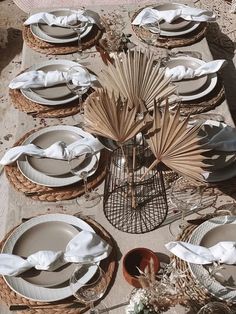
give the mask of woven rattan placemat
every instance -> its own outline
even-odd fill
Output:
[[[49,55],[62,54],[68,54],[76,52],[78,49],[78,45],[77,41],[71,43],[59,44],[54,44],[46,42],[35,37],[32,33],[29,26],[23,26],[23,38],[25,42],[29,47],[38,52]],[[98,26],[94,24],[92,29],[89,33],[89,34],[82,38],[82,43],[83,49],[87,49],[95,45],[101,37],[102,35],[102,30],[97,27]]]
[[[215,297],[209,293],[207,289],[200,284],[192,275],[188,266],[188,263],[182,260],[174,255],[172,254],[171,259],[174,263],[176,268],[180,270],[184,273],[183,277],[179,276],[178,281],[179,288],[192,303],[198,308],[205,305],[206,303],[214,301],[223,302]],[[189,224],[178,237],[178,241],[188,242],[189,239],[192,233],[199,225]],[[223,215],[219,213],[215,213],[211,215],[205,217],[208,218]]]
[[[98,235],[109,243],[113,248],[111,253],[108,258],[101,261],[100,265],[104,271],[108,285],[108,289],[109,289],[113,281],[117,266],[116,252],[115,248],[115,244],[113,239],[109,233],[99,224],[95,221],[89,217],[80,217],[92,226]],[[8,306],[12,304],[39,305],[44,303],[32,301],[20,296],[9,288],[2,276],[0,278],[0,283],[1,287],[0,292],[0,301]],[[85,312],[88,308],[83,307],[75,308],[69,308],[71,304],[60,304],[60,302],[54,302],[55,305],[51,308],[26,310],[27,311],[20,311],[20,313],[24,313],[51,314],[77,314]],[[0,248],[1,250],[7,238],[14,229],[7,234],[0,244]],[[72,297],[62,301],[73,301]]]
[[[222,103],[224,101],[225,97],[225,93],[224,88],[222,82],[222,80],[218,74],[218,80],[216,86],[210,93],[203,97],[198,100],[186,102],[182,102],[180,106],[182,115],[197,114],[206,112],[212,110]]]
[[[162,48],[172,49],[173,48],[186,46],[191,45],[201,40],[205,35],[207,28],[207,23],[203,22],[205,23],[200,23],[198,27],[193,31],[183,36],[170,37],[160,36],[155,38],[155,42],[153,39],[151,45]],[[140,27],[136,25],[132,25],[132,28],[134,32],[140,40],[145,42],[145,37],[149,37],[148,36],[150,32],[146,29]],[[132,17],[131,20],[132,22],[134,19],[138,14],[140,12],[145,8],[143,7],[135,12]]]
[[[61,105],[53,106],[42,105],[34,102],[30,100],[25,97],[24,96],[19,89],[9,89],[9,96],[11,101],[15,108],[26,113],[38,118],[61,118],[69,116],[74,115],[80,112],[80,109],[79,100],[77,99],[70,103]],[[92,89],[83,95],[83,100],[87,99],[85,98],[93,91]]]
[[[35,200],[46,201],[58,201],[72,199],[78,197],[84,193],[84,186],[82,181],[68,186],[61,187],[55,188],[47,187],[40,185],[34,183],[29,180],[21,173],[16,164],[5,166],[5,172],[8,179],[15,189],[23,193],[27,196]],[[101,151],[98,168],[94,174],[88,178],[88,189],[93,188],[99,185],[103,180],[107,172],[107,166],[110,153],[105,149]],[[22,142],[37,130],[37,128],[27,133],[16,142],[14,146],[21,145]]]

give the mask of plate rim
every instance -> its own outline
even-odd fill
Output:
[[[204,287],[214,296],[220,299],[220,300],[229,301],[236,303],[236,290],[234,291],[228,289],[222,285],[216,280],[213,281],[213,285],[211,285],[210,275],[208,281],[209,285],[204,285],[204,281],[198,278],[198,272],[202,273],[204,276],[209,274],[207,270],[201,265],[191,263],[187,263],[193,277],[197,279],[203,287]],[[203,223],[196,228],[191,235],[188,241],[189,243],[199,245],[203,237],[210,231],[219,226],[218,224],[216,227],[216,222],[221,225],[226,224],[236,224],[236,216],[218,216],[220,217],[215,217],[208,220]],[[218,296],[216,290],[214,289],[218,289],[218,291],[222,290],[227,293],[222,296]]]
[[[215,73],[211,74],[208,74],[208,79],[210,79],[210,82],[208,87],[203,91],[192,95],[188,95],[184,96],[180,95],[182,101],[187,101],[196,100],[205,96],[211,92],[215,87],[217,83],[218,79],[217,74]],[[172,59],[183,60],[189,60],[196,61],[201,65],[208,63],[206,61],[192,57],[188,56],[179,56]],[[167,64],[165,65],[168,65],[168,61]],[[206,81],[205,86],[207,83]]]
[[[90,225],[80,218],[76,217],[72,215],[56,213],[57,214],[47,214],[34,217],[25,222],[21,224],[15,229],[13,231],[6,240],[2,249],[2,252],[6,253],[6,249],[8,250],[7,253],[11,253],[12,251],[9,252],[8,248],[9,246],[13,249],[16,242],[18,238],[16,233],[20,230],[22,231],[33,226],[39,223],[47,221],[61,221],[66,222],[80,229],[81,230],[85,230],[94,232],[94,229]],[[22,287],[21,281],[24,279],[20,278],[7,276],[3,276],[6,283],[10,288],[18,294],[30,300],[42,302],[51,302],[64,299],[72,295],[71,290],[69,286],[61,288],[51,288],[53,287],[48,288],[44,287],[36,286],[27,282],[26,285],[26,289],[28,288],[27,294],[31,294],[34,289],[34,291],[38,290],[38,293],[41,294],[41,298],[31,296],[27,296],[21,292],[18,291],[15,286],[20,281],[20,290]],[[49,296],[53,289],[55,296],[50,298],[45,296],[45,299],[42,295],[42,292]],[[60,296],[56,296],[59,290]],[[13,243],[9,243],[10,240]],[[14,285],[14,287],[11,286]]]
[[[49,176],[38,171],[31,167],[31,165],[25,159],[23,160],[17,160],[17,166],[20,171],[27,179],[36,184],[51,187],[60,187],[70,185],[78,182],[81,180],[78,176],[72,175],[68,178],[59,177],[55,177]],[[81,128],[73,126],[67,125],[58,125],[54,126],[49,126],[38,130],[29,136],[23,141],[22,145],[25,144],[23,145],[29,144],[33,139],[39,135],[46,133],[48,129],[53,131],[54,130],[58,130],[58,129],[71,131],[76,133],[80,135],[85,135],[88,137],[93,138],[93,135],[82,130]],[[50,180],[50,182],[58,182],[56,183],[42,183],[41,179],[40,182],[30,178],[26,175],[25,171],[33,171],[33,172],[36,176],[38,175],[42,176],[46,179]],[[99,152],[95,155],[97,155],[98,161],[100,157],[100,152]],[[32,168],[28,170],[27,167],[30,168],[28,167]],[[95,172],[94,170],[94,172],[90,174],[90,176]]]
[[[20,91],[24,97],[30,100],[30,101],[44,105],[51,106],[57,106],[71,102],[77,99],[78,99],[78,95],[74,95],[63,100],[51,100],[43,98],[30,89],[20,89]],[[71,60],[64,59],[61,59],[57,60],[49,60],[38,63],[31,66],[25,72],[36,70],[38,70],[43,67],[51,65],[62,65],[71,67],[74,66],[81,66],[78,63]]]
[[[68,43],[73,42],[77,40],[77,36],[76,34],[73,38],[67,39],[59,39],[48,35],[44,32],[38,27],[38,24],[31,24],[30,27],[31,33],[37,38],[44,41],[51,43],[59,44],[64,43]],[[92,29],[93,28],[93,24],[92,24],[87,27],[87,29],[81,34],[81,38],[85,37]],[[47,11],[49,13],[63,10],[63,7],[62,9],[58,9]],[[75,11],[77,10],[64,9],[66,12],[66,10],[71,11]]]

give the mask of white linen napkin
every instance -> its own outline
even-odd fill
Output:
[[[175,67],[171,68],[166,67],[165,73],[166,77],[171,77],[171,81],[179,81],[185,79],[190,79],[204,75],[215,73],[221,69],[227,62],[226,60],[220,59],[208,62],[200,66],[196,69],[182,65],[179,65]]]
[[[172,253],[181,259],[188,262],[196,264],[210,264],[214,262],[229,264],[231,265],[236,264],[236,242],[224,241],[220,242],[213,246],[209,248],[180,241],[174,241],[166,244],[166,248]]]
[[[135,18],[132,22],[133,25],[139,25],[141,26],[147,24],[154,23],[157,21],[163,21],[163,20],[169,23],[171,23],[177,19],[180,18],[184,19],[184,20],[200,22],[211,21],[215,21],[216,17],[214,13],[210,11],[202,9],[185,6],[182,7],[178,9],[160,11],[151,7],[144,8]]]
[[[78,21],[95,23],[94,19],[90,18],[90,19],[86,16],[84,15],[85,11],[83,10],[78,10],[78,11],[71,14],[67,16],[58,16],[58,17],[53,14],[46,12],[42,12],[31,15],[24,23],[24,25],[27,25],[41,23],[46,24],[50,26],[55,25],[61,27],[67,27],[69,22],[70,25],[76,25]]]
[[[39,70],[37,71],[31,71],[25,72],[21,74],[12,80],[9,85],[9,88],[14,89],[25,89],[32,88],[49,87],[67,82],[68,73],[63,71],[52,71],[46,72]],[[97,81],[97,77],[95,75],[89,74],[89,78],[87,72],[88,71],[81,71],[73,75],[72,81],[74,85],[84,86],[88,86],[93,82]]]
[[[111,251],[112,247],[98,235],[96,233],[84,230],[82,230],[68,243],[66,247],[65,252],[59,251],[60,252],[48,251],[39,251],[32,254],[25,259],[16,255],[3,253],[4,254],[0,254],[0,274],[10,276],[16,276],[24,272],[33,267],[34,267],[38,270],[42,270],[53,271],[60,267],[64,264],[70,262],[87,262],[91,263],[93,262],[97,262],[108,257]]]
[[[0,161],[0,164],[4,165],[8,165],[14,162],[18,159],[23,155],[27,155],[42,158],[48,158],[64,160],[68,160],[69,156],[73,158],[83,153],[89,152],[89,149],[85,145],[89,146],[96,152],[100,151],[104,147],[97,138],[86,137],[74,142],[67,146],[64,142],[57,142],[45,149],[40,148],[34,144],[30,144],[19,146],[14,147],[8,150],[4,155]]]

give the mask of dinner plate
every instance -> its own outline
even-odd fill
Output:
[[[52,187],[60,187],[65,186],[76,183],[82,179],[78,176],[76,176],[71,173],[65,175],[57,176],[50,176],[33,168],[29,163],[27,158],[24,156],[17,161],[17,165],[22,174],[30,181],[40,185]],[[44,128],[37,131],[28,137],[22,144],[23,145],[29,144],[37,138],[43,134],[47,134],[48,132],[57,131],[58,137],[57,141],[63,141],[62,135],[62,131],[66,131],[64,135],[68,133],[76,134],[83,137],[88,137],[92,138],[93,136],[90,134],[77,127],[70,126],[64,125],[60,125],[54,126]],[[96,162],[96,158],[99,159],[100,157],[99,151],[96,155],[97,157],[94,156],[89,164],[83,169],[84,171],[89,170],[93,167]],[[90,174],[91,176],[94,172]],[[56,136],[56,133],[53,134]],[[44,159],[42,162],[46,160]],[[53,138],[56,139],[56,137]]]
[[[78,95],[74,95],[70,92],[65,83],[47,88],[33,89],[21,89],[21,93],[28,99],[34,102],[44,105],[50,106],[55,106],[59,105],[66,104],[73,101],[78,98]],[[54,70],[67,71],[74,66],[78,66],[78,63],[67,60],[61,59],[59,60],[53,60],[45,61],[41,63],[31,66],[27,71],[42,70],[47,70],[45,71]],[[60,93],[59,97],[56,96],[59,91]]]
[[[207,268],[202,265],[188,263],[191,271],[193,275],[211,294],[220,299],[225,301],[229,301],[236,304],[236,265],[229,265],[223,264],[225,270],[221,271],[223,276],[215,278],[211,278],[207,269]],[[206,246],[207,247],[212,246],[221,241],[235,241],[236,227],[236,216],[221,216],[210,219],[202,224],[196,229],[194,231],[190,237],[189,242],[193,244]]]
[[[15,244],[13,250],[13,254],[26,258],[32,254],[39,251],[43,250],[64,251],[69,241],[78,234],[78,230],[70,224],[64,222],[58,221],[47,221],[33,226],[22,234],[18,239]],[[56,286],[65,282],[66,282],[75,268],[75,264],[71,263],[67,263],[67,264],[59,268],[55,271],[40,271],[33,268],[23,273],[21,276],[24,280],[32,284],[45,287]]]
[[[217,75],[218,74],[214,73],[213,74],[209,74],[205,77],[207,78],[205,83],[201,87],[194,91],[184,94],[180,94],[181,99],[183,102],[188,101],[196,100],[201,98],[205,96],[211,92],[215,87],[217,83]],[[205,62],[196,58],[190,57],[181,56],[172,59],[169,61],[175,60],[180,64],[185,64],[186,62],[198,65],[203,65]],[[182,89],[184,85],[185,87],[183,88],[187,88],[194,89],[194,81],[196,80],[184,80],[180,82],[174,82],[172,83],[176,85],[181,84]],[[169,60],[167,63],[166,61],[166,66],[168,66]],[[187,87],[187,85],[190,85],[190,83],[192,87]]]
[[[30,27],[31,31],[35,37],[47,42],[56,44],[73,42],[77,40],[78,37],[76,33],[73,33],[62,38],[57,36],[54,37],[47,34],[49,29],[50,28],[46,28],[46,33],[45,31],[45,27],[42,28],[42,26],[38,24],[31,24]],[[90,20],[91,24],[89,24],[85,31],[81,34],[81,38],[85,37],[92,29],[93,25],[93,22],[91,17]],[[61,12],[65,12],[62,14],[65,15],[72,10],[66,9],[62,9],[58,10],[54,10],[49,12],[50,13],[57,14],[57,11]],[[50,33],[54,32],[55,35],[55,28],[57,27],[52,27],[54,28],[50,31]],[[77,11],[73,11],[71,12],[75,12]],[[57,31],[56,32],[58,35]]]
[[[57,286],[53,287],[48,287],[38,286],[30,283],[19,277],[2,276],[11,289],[20,295],[28,299],[41,302],[51,302],[63,299],[68,297],[72,295],[71,289],[70,289],[68,281],[62,285]],[[78,231],[82,230],[93,231],[92,227],[82,220],[73,216],[62,214],[48,214],[46,215],[38,216],[29,220],[22,224],[13,231],[6,241],[2,250],[3,253],[13,253],[14,248],[19,238],[20,238],[29,230],[40,224],[47,222],[62,222],[74,226]],[[85,284],[94,274],[94,269],[91,268],[84,276],[83,280]]]
[[[173,81],[173,82],[177,87],[179,95],[184,95],[193,93],[197,91],[206,84],[207,80],[207,75],[203,75],[205,76],[198,77],[191,79],[184,79],[180,81]],[[176,58],[170,59],[167,63],[167,67],[171,69],[176,67],[179,66],[184,66],[190,68],[194,70],[205,63],[204,61],[197,59],[189,57],[183,59],[181,56],[180,58]]]

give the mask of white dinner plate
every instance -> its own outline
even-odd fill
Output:
[[[34,285],[26,281],[20,277],[16,277],[4,276],[4,279],[11,289],[20,295],[24,297],[35,301],[46,302],[51,302],[63,299],[68,297],[72,295],[71,291],[68,280],[63,287],[50,287],[50,288]],[[44,222],[53,221],[57,221],[67,223],[75,227],[79,230],[93,231],[93,228],[84,221],[76,217],[70,215],[60,214],[48,214],[46,215],[38,216],[29,220],[22,224],[13,231],[6,241],[2,250],[3,253],[12,253],[18,239],[27,231],[33,227]],[[85,275],[83,279],[85,284],[94,274],[94,270],[90,269]]]
[[[59,105],[66,104],[75,100],[78,99],[78,95],[74,95],[70,93],[65,97],[60,98],[56,99],[47,99],[42,97],[38,94],[37,93],[37,89],[21,89],[21,93],[28,99],[34,102],[44,105],[51,106],[55,106]],[[36,64],[30,67],[27,71],[30,71],[39,70],[46,67],[58,67],[59,70],[68,71],[69,69],[70,68],[74,66],[78,66],[78,63],[68,60],[61,59],[59,60],[52,60],[41,62],[43,63]],[[56,88],[56,86],[52,87],[51,86],[52,90]],[[47,88],[48,92],[51,88]]]
[[[193,92],[188,94],[180,95],[181,100],[184,101],[190,101],[199,99],[209,94],[215,87],[217,83],[217,75],[218,74],[215,73],[207,75],[207,80],[205,84],[200,88],[197,90]],[[179,57],[173,58],[170,60],[176,60],[180,61],[182,60],[184,65],[187,62],[185,61],[191,60],[191,61],[199,64],[199,66],[205,64],[206,62],[202,60],[200,60],[196,58],[190,57],[181,56]],[[186,84],[189,84],[191,80],[186,80]],[[172,83],[178,85],[178,82],[174,82]],[[166,62],[166,66],[168,66],[168,62]],[[184,81],[183,79],[182,84]]]
[[[70,185],[75,183],[81,180],[81,178],[70,173],[66,175],[58,176],[50,176],[35,169],[29,164],[28,160],[25,156],[21,156],[23,157],[17,161],[17,165],[22,174],[30,181],[40,185],[52,187],[58,187]],[[77,127],[70,126],[66,125],[59,125],[57,126],[52,126],[41,129],[37,131],[28,137],[21,145],[25,145],[29,144],[33,141],[39,136],[46,133],[57,130],[60,131],[65,130],[79,135],[82,137],[88,137],[92,138],[94,136],[90,134]],[[89,170],[94,166],[96,162],[96,157],[99,161],[100,153],[97,153],[92,159],[90,163],[84,170]],[[60,138],[58,138],[58,141],[63,141],[62,137],[60,132]],[[91,176],[95,171],[89,175]]]
[[[221,241],[235,241],[236,227],[236,216],[219,216],[211,219],[203,223],[195,229],[190,237],[189,242],[193,244],[200,245],[212,246]],[[214,278],[211,278],[207,269],[202,265],[188,263],[190,269],[194,277],[213,295],[218,298],[222,300],[231,302],[236,303],[236,289],[228,287],[226,283],[222,283]],[[225,280],[229,279],[230,280],[235,279],[236,275],[236,265],[224,265],[225,269]]]
[[[38,24],[31,24],[30,27],[31,31],[35,37],[39,38],[39,39],[47,42],[56,44],[73,42],[77,40],[78,37],[77,34],[72,35],[64,38],[53,37],[48,35],[42,28],[40,28]],[[81,34],[81,38],[85,37],[92,29],[93,25],[92,21],[91,20],[91,24],[89,24],[85,31]],[[48,12],[53,14],[56,13],[58,11],[62,12],[62,9],[58,9],[60,10],[55,10]],[[63,9],[65,15],[71,10],[67,9]],[[73,10],[72,10],[72,12],[77,12]]]

